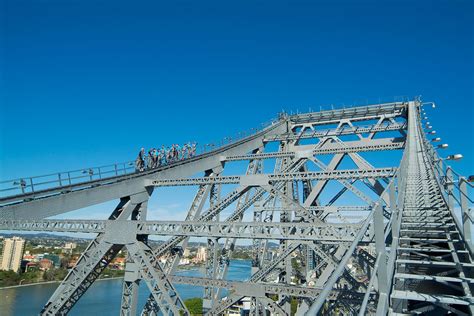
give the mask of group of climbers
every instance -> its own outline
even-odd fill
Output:
[[[142,147],[135,161],[135,169],[140,172],[148,169],[152,169],[160,167],[174,162],[183,160],[191,158],[196,155],[196,147],[197,143],[195,142],[193,143],[186,143],[181,148],[178,144],[174,144],[170,147],[166,147],[163,145],[160,149],[152,148],[148,151],[148,155],[146,155],[145,149]]]

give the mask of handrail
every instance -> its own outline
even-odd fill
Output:
[[[304,114],[295,114],[290,117],[291,121],[295,123],[304,123],[304,120],[317,118],[321,118],[326,116],[333,117],[336,115],[345,114],[353,114],[358,112],[356,111],[366,110],[366,112],[360,114],[367,114],[371,111],[382,110],[393,110],[398,107],[403,108],[406,104],[406,102],[392,102],[380,104],[358,107],[340,108],[322,111],[306,113]]]
[[[376,273],[373,273],[371,277],[367,288],[367,292],[365,293],[364,298],[359,311],[359,316],[362,316],[366,315],[366,311],[369,299],[372,289],[373,286],[376,279]],[[380,260],[382,256],[378,253],[373,269],[375,271],[377,271],[380,261]]]
[[[56,188],[66,188],[85,183],[101,180],[107,180],[128,175],[144,174],[136,171],[134,161],[123,162],[95,167],[89,167],[80,169],[65,171],[30,177],[18,178],[0,181],[0,201],[17,196],[34,195],[35,193]],[[254,136],[266,131],[266,129],[278,122],[295,119],[303,116],[299,114],[294,115],[283,115],[279,118],[263,123],[261,129],[253,128],[246,132],[241,132],[235,137],[226,137],[215,145],[213,143],[200,146],[199,153],[192,158],[180,161],[176,161],[169,164],[145,171],[146,174],[150,171],[154,172],[164,167],[172,166],[176,166],[184,161],[188,162],[197,157],[202,158],[207,156],[207,154],[219,152],[223,148],[237,144],[242,140],[249,139]],[[339,113],[349,113],[349,111],[378,111],[390,108],[403,107],[405,102],[392,102],[390,103],[350,108],[351,109],[336,109],[319,112],[314,112],[320,115],[335,115]],[[316,115],[313,113],[308,113],[309,116]]]
[[[249,135],[243,133],[246,137],[238,139],[235,138],[228,143],[208,151],[204,151],[191,158],[176,161],[156,168],[148,169],[144,171],[136,171],[134,162],[132,161],[98,167],[93,167],[38,176],[25,178],[17,178],[0,182],[0,202],[17,197],[23,197],[34,198],[37,193],[58,189],[63,189],[67,190],[73,187],[95,183],[104,180],[108,180],[121,179],[125,176],[133,177],[147,175],[162,170],[170,168],[186,163],[209,157],[222,151],[229,149],[256,138],[279,126],[284,121],[280,120],[273,120],[268,123],[265,123],[265,127]],[[2,193],[13,191],[17,193],[4,195]],[[4,188],[1,187],[7,183],[11,186]]]
[[[472,204],[474,204],[474,200],[470,198],[469,189],[474,188],[474,185],[459,173],[455,171],[452,167],[443,163],[444,159],[439,156],[432,143],[427,139],[426,135],[421,128],[421,117],[420,120],[420,132],[423,142],[427,149],[427,157],[434,171],[436,180],[438,182],[441,189],[441,193],[447,204],[448,208],[452,215],[455,223],[462,237],[466,243],[466,248],[472,255],[474,248],[472,244],[471,227],[474,222],[474,219],[471,213]],[[457,214],[460,210],[460,221],[458,218]]]

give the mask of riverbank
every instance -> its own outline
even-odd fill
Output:
[[[48,281],[31,283],[18,285],[8,286],[4,287],[0,287],[0,290],[7,289],[32,286],[38,285],[49,284],[59,283],[63,281],[61,280],[56,280],[54,281]],[[198,271],[200,266],[191,266],[193,267],[179,268],[178,267],[178,271]],[[114,277],[100,278],[95,281],[111,280],[118,279],[123,279],[123,275],[118,277]]]
[[[63,280],[56,280],[54,281],[48,281],[31,283],[25,284],[8,286],[4,287],[0,287],[0,290],[8,289],[25,287],[39,285],[51,284],[58,283],[59,283]],[[179,271],[186,272],[190,272],[197,271],[205,265],[202,264],[193,264],[195,265],[190,265],[178,266],[177,272],[181,272]],[[100,278],[96,280],[98,281],[106,280],[123,279],[123,275],[118,277],[114,277]],[[247,259],[243,259],[237,258],[239,259],[231,259],[234,261],[239,261],[237,262],[244,261],[248,261]]]
[[[0,287],[0,290],[8,289],[25,287],[32,286],[50,284],[59,283],[62,281],[60,280],[56,281],[49,281],[32,283],[19,285],[10,286],[4,287]],[[122,276],[120,277],[102,278],[95,280],[97,281],[112,280],[117,279],[121,279],[124,277]]]
[[[5,316],[28,315],[37,315],[44,305],[50,298],[58,287],[59,283],[46,281],[33,284],[37,286],[30,286],[31,284],[0,289],[0,315]],[[106,282],[94,282],[69,313],[70,316],[93,315],[113,316],[119,314],[121,302],[123,286],[123,279],[119,278],[106,278],[98,280],[108,281]],[[249,279],[251,272],[251,261],[236,260],[232,260],[229,266],[228,275],[229,280],[243,281]],[[176,283],[175,288],[183,300],[203,297],[203,287]],[[138,293],[138,306],[144,306],[150,294],[148,287],[145,282],[141,282]],[[186,269],[175,272],[179,275],[193,277],[203,277],[205,270],[201,267],[194,267],[191,269]],[[223,295],[226,295],[227,291],[224,288]]]
[[[63,280],[55,280],[51,281],[46,281],[34,282],[25,284],[21,284],[5,286],[0,286],[0,290],[21,287],[30,286],[44,284],[50,284],[59,283]],[[189,271],[198,270],[204,265],[190,265],[186,266],[179,266],[177,270],[178,272],[181,271]],[[123,274],[122,276],[111,277],[107,277],[98,279],[96,280],[105,280],[118,279],[123,278]]]

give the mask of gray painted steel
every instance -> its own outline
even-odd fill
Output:
[[[124,164],[115,164],[110,172],[105,168],[91,168],[76,177],[74,172],[0,182],[0,230],[14,230],[93,233],[97,235],[41,311],[43,315],[66,315],[121,249],[128,253],[120,310],[121,315],[190,314],[173,285],[184,284],[204,287],[204,310],[207,315],[220,315],[244,298],[250,298],[250,315],[289,315],[292,301],[296,302],[298,315],[335,314],[415,314],[420,313],[473,315],[474,265],[472,259],[471,230],[472,184],[445,164],[427,138],[422,128],[423,102],[416,100],[294,115],[282,114],[267,127],[243,139],[190,159],[143,172],[134,172]],[[147,221],[147,206],[150,195],[166,186],[196,186],[196,194],[183,221]],[[174,273],[192,237],[207,240],[208,259],[205,265],[206,277],[183,277]],[[253,245],[252,275],[247,282],[227,281],[228,269],[237,241],[250,238]],[[120,201],[107,220],[47,219],[67,212],[113,200]],[[403,149],[401,161],[394,160],[391,166],[375,166],[369,161],[373,151],[384,152]],[[248,164],[245,174],[227,175],[226,166],[239,162]],[[138,286],[143,282],[151,293],[144,306],[137,305]],[[166,236],[170,238],[154,249],[149,246],[148,235]],[[344,204],[349,194],[360,202],[356,205]],[[278,151],[266,151],[274,142],[279,145]],[[222,289],[227,289],[230,293],[221,300]],[[254,221],[248,221],[244,214],[250,214]]]

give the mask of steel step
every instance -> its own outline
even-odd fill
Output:
[[[411,300],[429,302],[434,303],[463,305],[467,305],[474,304],[474,299],[471,297],[462,297],[450,295],[439,295],[423,294],[415,292],[409,291],[404,291],[396,290],[392,292],[391,297],[392,299],[396,299]]]
[[[472,268],[474,267],[474,263],[466,263],[462,262],[458,264],[454,262],[442,261],[437,261],[417,260],[401,259],[397,259],[396,262],[398,264],[405,264],[420,265],[429,266],[450,267],[458,267],[456,266],[460,265],[463,267],[467,267]]]
[[[459,283],[463,282],[474,283],[474,279],[470,278],[454,277],[436,276],[432,275],[422,275],[414,274],[400,273],[396,273],[394,277],[398,279],[406,279],[425,280],[441,282],[454,282]]]

